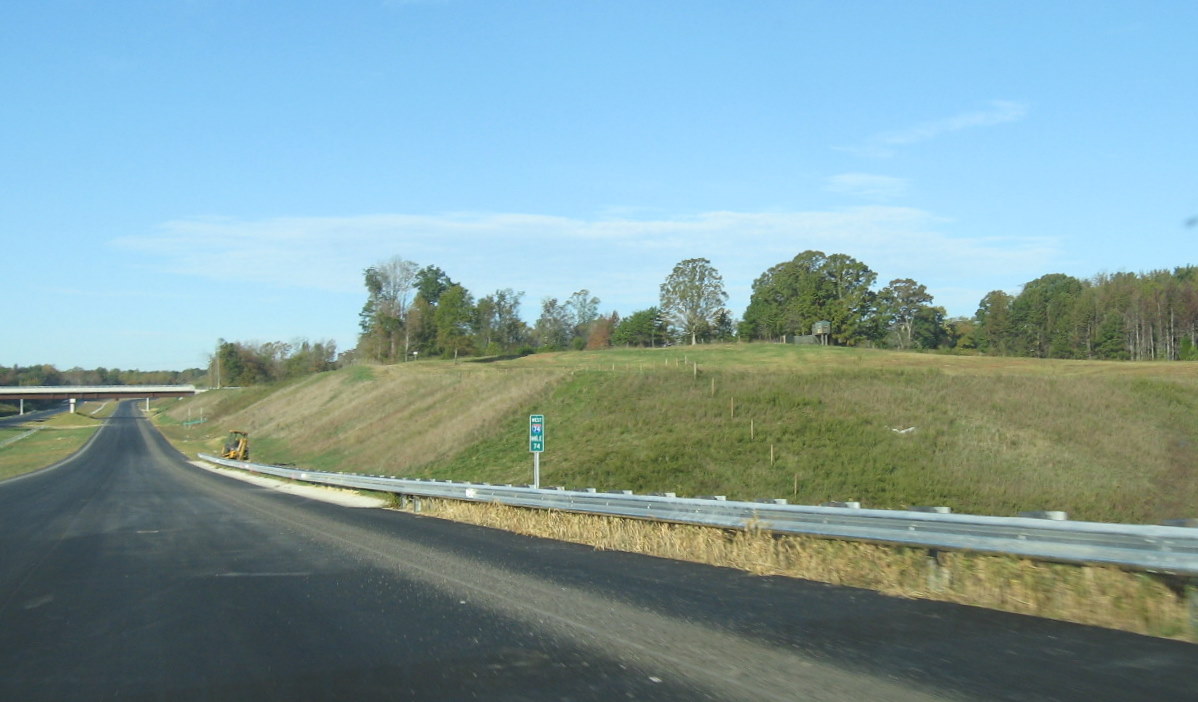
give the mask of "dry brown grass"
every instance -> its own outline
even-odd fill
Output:
[[[776,575],[875,590],[892,596],[938,600],[1145,634],[1198,641],[1198,632],[1191,624],[1184,595],[1159,578],[1109,567],[1045,563],[1005,556],[947,552],[932,555],[925,549],[675,524],[445,500],[423,499],[422,514],[536,536],[588,545],[601,550],[617,550],[744,570],[759,575]]]
[[[401,474],[428,463],[447,460],[475,442],[494,433],[501,422],[523,412],[561,378],[562,372],[479,364],[413,363],[369,368],[371,382],[360,382],[348,373],[318,375],[284,387],[241,410],[221,417],[219,425],[205,424],[202,432],[217,444],[224,431],[234,428],[250,432],[255,461],[292,461],[302,455],[306,467],[341,471],[352,465],[354,472]],[[167,411],[174,421],[186,419],[185,404]],[[222,391],[206,399],[209,412],[218,411],[219,394],[238,391]],[[199,405],[192,404],[193,417]]]

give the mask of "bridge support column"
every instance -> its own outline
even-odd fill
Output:
[[[76,398],[69,398],[69,412],[73,415],[76,411]]]
[[[20,398],[19,403],[19,414],[22,415],[24,414],[24,398]]]

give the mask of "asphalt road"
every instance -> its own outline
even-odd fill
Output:
[[[39,421],[47,419],[66,410],[65,406],[46,410],[28,411],[23,415],[11,415],[6,417],[0,418],[0,426],[15,426],[32,421]]]
[[[324,699],[643,700],[1177,700],[1198,698],[1198,646],[937,603],[897,600],[866,592],[551,542],[386,510],[344,508],[232,480],[191,466],[126,402],[83,451],[53,469],[0,483],[0,700],[319,700]]]

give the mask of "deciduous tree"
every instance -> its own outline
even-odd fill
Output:
[[[723,308],[728,298],[721,276],[707,258],[694,258],[679,262],[660,287],[660,308],[684,337],[688,337],[693,346],[701,337],[705,340],[710,338],[716,316]]]
[[[591,350],[608,348],[612,346],[612,335],[620,320],[619,315],[614,312],[607,316],[599,316],[589,327],[589,332],[586,344],[586,349]]]
[[[440,294],[434,317],[437,344],[443,354],[447,356],[469,353],[471,349],[470,336],[470,325],[474,315],[473,300],[468,291],[460,285],[454,284]]]
[[[580,349],[587,345],[591,326],[599,317],[598,312],[599,298],[591,295],[589,290],[583,289],[572,294],[570,298],[564,303],[565,310],[570,328],[571,344],[576,348]]]
[[[360,332],[359,349],[366,358],[382,361],[393,361],[398,357],[401,337],[406,355],[409,338],[406,321],[411,295],[418,271],[417,264],[399,257],[394,257],[364,270],[364,281],[369,295],[359,315]]]
[[[832,337],[841,344],[857,344],[870,338],[870,330],[866,322],[872,311],[874,295],[870,289],[877,275],[864,264],[844,254],[825,255],[822,251],[807,250],[788,261],[772,266],[754,281],[752,294],[741,325],[741,336],[746,338],[775,339],[785,335],[803,335],[811,333],[812,325],[819,320],[832,322]]]
[[[536,323],[534,333],[536,344],[541,350],[565,350],[570,342],[571,316],[566,306],[560,303],[557,298],[547,297],[542,300],[542,309],[541,314]]]
[[[416,273],[415,284],[418,295],[431,305],[436,306],[439,302],[441,295],[456,283],[440,268],[430,264]]]
[[[878,309],[881,316],[895,332],[899,349],[911,347],[913,340],[913,326],[918,315],[926,308],[933,299],[932,295],[928,293],[925,286],[909,278],[893,279],[878,295]]]

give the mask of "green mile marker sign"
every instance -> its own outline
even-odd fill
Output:
[[[536,414],[529,416],[529,451],[535,453],[539,453],[544,451],[544,415]]]

